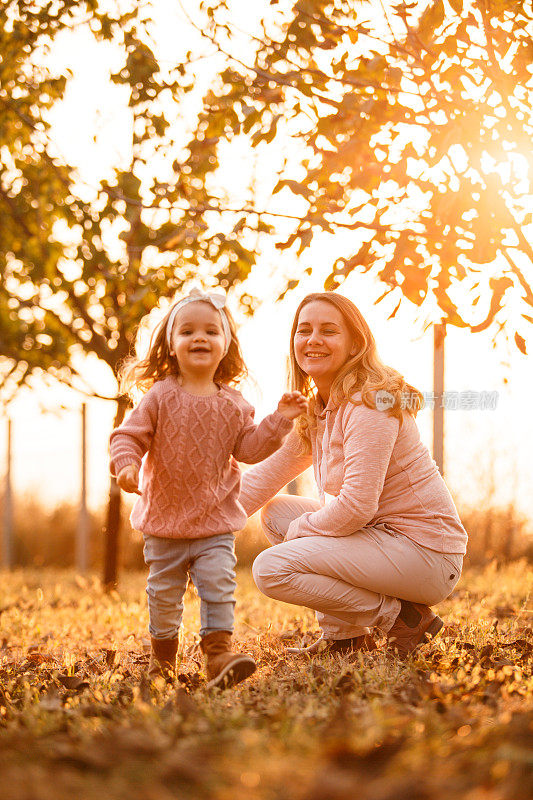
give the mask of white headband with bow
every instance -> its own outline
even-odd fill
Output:
[[[224,309],[226,304],[226,296],[221,293],[206,293],[197,288],[193,288],[189,295],[177,302],[175,306],[173,307],[168,319],[166,329],[166,338],[169,351],[171,348],[171,338],[172,330],[176,315],[179,309],[192,302],[204,301],[209,303],[219,312],[225,339],[224,357],[227,353],[231,342],[231,333],[227,316]]]

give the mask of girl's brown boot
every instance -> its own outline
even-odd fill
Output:
[[[176,667],[176,658],[178,647],[178,638],[172,639],[156,639],[151,636],[151,651],[148,669],[148,677],[153,680],[158,677],[164,677],[166,681],[170,681],[174,678]]]
[[[206,658],[206,666],[208,682],[207,688],[217,687],[226,688],[233,686],[250,676],[256,669],[256,665],[251,656],[231,652],[231,633],[227,631],[214,631],[201,639],[201,648]]]

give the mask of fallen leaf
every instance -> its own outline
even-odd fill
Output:
[[[102,650],[105,655],[105,662],[106,666],[111,667],[116,666],[120,660],[120,656],[116,650],[112,649],[106,649],[106,648]]]
[[[515,662],[505,658],[503,658],[496,661],[494,661],[493,666],[495,669],[499,669],[503,666],[515,666]]]
[[[334,687],[334,692],[342,695],[347,694],[353,691],[356,687],[356,682],[352,673],[346,672],[340,676],[336,683]]]
[[[177,677],[178,681],[184,685],[187,689],[196,689],[202,684],[202,680],[201,675],[198,671],[194,673],[180,673]]]
[[[66,688],[70,690],[78,691],[82,691],[84,689],[89,688],[90,684],[87,680],[80,676],[72,675],[58,675],[57,680]]]
[[[516,609],[508,605],[499,605],[494,608],[494,613],[498,619],[516,615]]]
[[[32,651],[27,653],[26,659],[26,663],[33,666],[37,666],[41,664],[46,663],[55,662],[56,659],[50,654],[47,654],[36,651]]]
[[[494,649],[494,645],[489,643],[483,647],[479,654],[480,659],[486,658],[488,657],[493,653]]]
[[[533,649],[533,644],[526,639],[522,638],[509,642],[499,644],[503,648],[513,648],[522,651],[524,655],[529,654]]]

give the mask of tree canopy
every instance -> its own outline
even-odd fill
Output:
[[[259,251],[250,231],[273,238],[279,249],[304,255],[318,233],[350,232],[332,263],[324,288],[333,289],[357,269],[377,275],[396,312],[403,298],[431,310],[434,318],[478,331],[490,326],[508,331],[524,353],[527,326],[533,319],[531,178],[532,17],[522,1],[486,0],[377,5],[353,0],[304,0],[270,3],[259,9],[254,31],[242,31],[230,2],[206,0],[184,14],[219,58],[219,68],[186,131],[179,114],[196,78],[195,52],[187,52],[174,63],[162,62],[150,41],[150,15],[137,4],[120,14],[101,10],[97,1],[45,3],[12,0],[5,5],[1,21],[0,104],[0,257],[0,354],[9,360],[3,371],[4,386],[17,386],[37,370],[81,386],[72,357],[75,352],[93,353],[114,371],[131,348],[138,322],[162,295],[171,297],[206,261],[208,277],[228,287],[249,276]],[[85,24],[97,40],[111,42],[121,53],[121,66],[109,79],[126,92],[132,139],[123,145],[122,162],[106,179],[96,180],[91,197],[80,191],[75,170],[57,156],[48,139],[50,109],[62,99],[69,74],[55,75],[47,65],[47,48],[63,31]],[[262,165],[260,193],[251,185],[248,201],[235,208],[229,191],[213,191],[222,151],[233,139],[258,151]],[[299,284],[297,273],[287,281],[287,290]]]
[[[97,1],[40,3],[13,0],[4,7],[0,29],[0,215],[0,257],[3,265],[0,280],[0,356],[4,356],[3,387],[11,392],[36,372],[49,375],[98,396],[98,390],[88,386],[75,364],[75,353],[93,354],[114,372],[132,347],[140,319],[163,297],[170,297],[205,264],[204,277],[228,287],[248,276],[255,259],[254,249],[246,246],[243,236],[248,221],[235,213],[224,213],[224,221],[208,184],[218,165],[216,146],[218,138],[204,135],[209,122],[201,107],[189,131],[179,124],[181,103],[193,86],[182,63],[160,65],[149,43],[150,16],[134,2],[126,14],[103,13]],[[99,42],[108,41],[122,54],[120,67],[109,79],[125,91],[130,120],[131,139],[121,143],[121,162],[106,179],[95,179],[89,195],[73,168],[58,157],[50,138],[49,110],[62,99],[69,74],[55,75],[48,65],[48,50],[59,34],[85,25]],[[243,296],[242,303],[252,308],[252,298]]]
[[[525,333],[532,321],[532,159],[533,15],[519,0],[432,0],[428,3],[367,3],[354,0],[300,0],[288,3],[274,2],[248,37],[247,56],[242,54],[243,31],[235,24],[230,2],[201,2],[206,21],[202,34],[230,60],[218,86],[206,100],[207,136],[249,137],[252,147],[261,147],[264,159],[284,139],[298,144],[300,156],[284,162],[271,188],[279,203],[299,203],[289,235],[279,238],[277,248],[305,252],[318,232],[353,231],[351,248],[334,260],[324,288],[335,289],[356,269],[372,273],[384,283],[384,296],[398,299],[393,314],[403,299],[432,308],[433,317],[476,332],[492,326],[513,336],[520,351],[525,352]],[[293,276],[287,288],[295,287],[299,280]]]

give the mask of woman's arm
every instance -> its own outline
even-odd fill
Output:
[[[281,490],[288,483],[307,469],[312,464],[312,458],[310,454],[303,454],[299,452],[299,435],[293,430],[279,450],[256,466],[243,474],[241,492],[239,500],[248,516],[250,516]]]
[[[374,517],[377,510],[392,452],[399,430],[399,420],[383,412],[360,405],[347,404],[345,411],[343,447],[344,451],[344,478],[340,494],[318,511],[305,513],[290,524],[286,540],[315,535],[338,536],[350,535],[361,529]]]
[[[258,424],[254,424],[254,408],[243,400],[242,404],[244,415],[243,426],[234,449],[233,454],[238,461],[249,463],[256,463],[265,459],[279,449],[288,433],[291,431],[293,423],[278,411],[274,412],[266,417]]]

